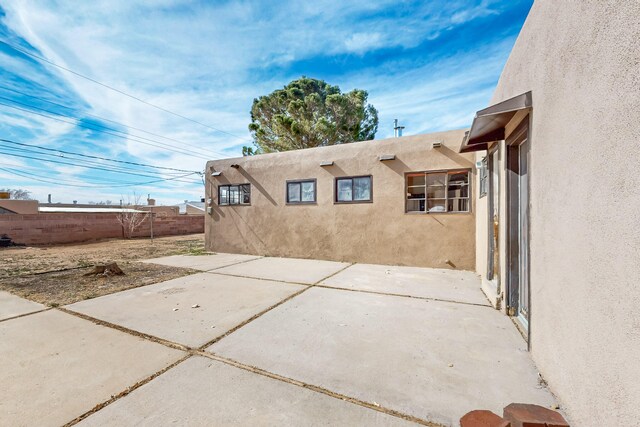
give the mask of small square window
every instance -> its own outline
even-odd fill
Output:
[[[289,181],[288,180],[286,190],[286,200],[287,204],[293,204],[316,203],[316,180],[314,179],[307,180]]]
[[[249,205],[251,201],[251,193],[250,184],[234,184],[232,185],[220,185],[218,188],[218,205]]]
[[[339,203],[372,202],[372,176],[361,176],[359,177],[353,177],[337,178],[335,184],[335,202]]]

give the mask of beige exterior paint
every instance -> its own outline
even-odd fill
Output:
[[[530,271],[531,297],[530,341],[532,355],[541,372],[561,401],[575,426],[611,426],[636,425],[640,417],[640,289],[640,228],[637,223],[640,216],[640,151],[638,142],[640,124],[640,2],[625,0],[575,0],[563,2],[537,0],[534,5],[505,67],[490,105],[532,90],[533,105],[530,135]],[[487,217],[487,197],[477,201],[477,270],[486,277]],[[504,188],[502,184],[501,225],[505,219]],[[483,288],[495,302],[491,286],[485,281]],[[507,127],[507,135],[519,119],[515,118]],[[501,174],[504,182],[504,149]],[[502,252],[502,275],[504,279],[504,256]]]
[[[464,130],[454,131],[364,142],[209,162],[207,166],[207,196],[213,201],[205,223],[207,248],[213,251],[381,264],[421,266],[473,270],[475,265],[475,229],[474,206],[471,213],[405,214],[405,174],[409,172],[450,169],[474,169],[473,154],[458,154],[457,150],[464,135]],[[334,178],[359,175],[373,175],[373,203],[334,204]],[[317,205],[286,205],[285,200],[286,180],[317,179]],[[251,206],[218,206],[217,185],[230,184],[250,183],[252,194]],[[383,162],[379,161],[379,155],[395,155],[397,159]],[[333,161],[333,166],[320,167],[320,162]],[[442,148],[432,148],[432,142],[443,142]],[[219,177],[210,176],[212,170],[223,172]],[[239,164],[239,169],[230,168],[231,164]],[[472,192],[475,185],[472,173]]]

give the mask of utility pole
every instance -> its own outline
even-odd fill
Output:
[[[152,243],[154,238],[153,233],[153,205],[150,205],[149,202],[151,200],[150,198],[150,194],[148,194],[148,196],[147,200],[149,205],[150,219],[150,236]]]

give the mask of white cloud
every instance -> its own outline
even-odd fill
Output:
[[[499,11],[491,7],[491,2],[486,0],[485,0],[480,3],[482,4],[472,8],[468,8],[459,11],[455,13],[451,16],[451,23],[457,25],[463,24],[467,22],[472,20],[490,15],[495,15],[499,14]]]
[[[372,33],[356,33],[350,36],[344,43],[345,48],[349,52],[353,52],[358,54],[362,54],[369,50],[381,47],[385,44],[382,35],[379,33],[376,32]]]
[[[293,75],[264,75],[265,67],[281,66],[284,71],[293,62],[330,54],[353,54],[361,56],[379,49],[397,47],[408,49],[439,37],[456,26],[496,12],[494,5],[485,1],[470,9],[467,1],[423,2],[413,5],[412,13],[401,20],[394,13],[406,6],[401,2],[360,0],[344,2],[338,8],[333,0],[295,1],[285,3],[236,1],[215,5],[207,2],[187,4],[174,0],[152,1],[105,0],[86,2],[58,2],[30,0],[6,0],[3,4],[6,14],[4,21],[9,28],[37,48],[46,58],[145,100],[243,138],[235,138],[171,115],[68,73],[50,67],[49,75],[35,65],[0,53],[4,67],[59,94],[78,95],[90,113],[208,150],[207,158],[239,154],[238,146],[251,144],[247,126],[253,98],[283,86]],[[481,98],[489,100],[487,92],[456,94],[457,88],[475,86],[497,76],[495,67],[482,61],[482,56],[499,55],[495,52],[481,52],[468,62],[455,57],[425,66],[408,63],[404,71],[391,73],[379,68],[355,70],[335,81],[346,91],[356,87],[368,89],[371,101],[380,111],[380,137],[389,136],[390,122],[396,117],[406,122],[409,133],[463,126]],[[147,163],[201,171],[206,161],[191,155],[174,153],[144,144],[132,137],[124,139],[103,135],[88,145],[76,145],[73,150],[109,156],[131,155]],[[69,135],[73,126],[33,116],[25,119],[38,131],[39,142],[51,145]],[[182,194],[200,193],[201,189],[196,185],[176,190],[156,186],[160,202],[167,203],[185,198]],[[133,130],[132,134],[174,145],[179,143]],[[199,151],[183,145],[184,150]]]

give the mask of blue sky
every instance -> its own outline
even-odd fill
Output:
[[[303,75],[323,79],[345,91],[357,88],[369,91],[369,101],[379,110],[380,124],[377,139],[392,136],[393,118],[399,118],[407,135],[468,127],[476,110],[486,107],[504,65],[533,0],[474,0],[390,1],[358,0],[340,3],[326,0],[300,2],[244,1],[102,0],[87,2],[65,1],[3,0],[0,4],[0,40],[207,126],[172,115],[38,60],[0,43],[0,139],[72,152],[190,171],[203,170],[206,159],[240,156],[242,145],[250,145],[249,114],[253,98],[270,92]],[[134,191],[145,196],[149,193],[164,205],[204,196],[199,176],[166,169],[157,170],[93,159],[91,164],[102,163],[99,170],[73,156],[0,141],[0,187],[25,188],[43,202],[50,192],[58,202],[129,199]],[[113,166],[130,168],[115,172]]]

